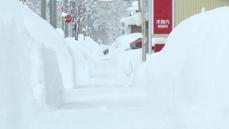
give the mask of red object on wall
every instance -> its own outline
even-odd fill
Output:
[[[168,34],[172,31],[173,23],[173,0],[153,0],[154,2],[153,6],[154,4],[153,10],[154,8],[153,18],[154,34]]]
[[[157,43],[156,45],[155,43],[154,50],[155,54],[156,52],[160,52],[164,47],[166,45],[163,43]]]
[[[72,20],[72,16],[71,15],[67,15],[66,17],[65,15],[65,21],[66,23],[70,23]]]

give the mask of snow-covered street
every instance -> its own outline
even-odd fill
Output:
[[[84,1],[85,11],[81,19],[85,24],[71,24],[59,19],[63,23],[56,26],[51,21],[44,18],[44,14],[41,14],[42,18],[36,14],[35,2],[19,0],[8,0],[0,4],[0,123],[0,129],[229,129],[229,112],[228,93],[229,89],[228,72],[229,74],[227,55],[228,57],[229,39],[228,33],[229,27],[229,12],[229,7],[222,7],[206,11],[203,7],[200,12],[184,20],[174,27],[167,37],[153,37],[148,51],[153,51],[145,55],[147,60],[143,61],[145,39],[144,33],[139,32],[139,26],[143,27],[138,10],[138,1],[126,1],[122,4],[118,1]],[[122,18],[120,11],[126,8],[129,14]],[[162,20],[156,21],[165,27],[169,20]],[[156,43],[164,43],[162,48],[156,52]],[[59,18],[73,17],[62,12]],[[59,1],[68,8],[67,0]],[[110,20],[104,11],[113,16]],[[96,10],[98,14],[91,16]],[[51,13],[46,17],[50,17],[55,13]],[[88,16],[86,21],[83,16]]]
[[[12,7],[17,8],[17,11],[12,11],[5,15],[11,19],[1,19],[1,36],[5,36],[2,40],[1,75],[1,88],[3,88],[1,95],[1,118],[0,127],[7,129],[35,129],[66,128],[70,129],[81,128],[112,128],[117,126],[119,128],[130,128],[133,126],[132,121],[138,121],[138,117],[143,117],[141,112],[144,112],[143,108],[145,95],[138,87],[133,87],[133,81],[132,76],[134,71],[127,66],[135,65],[133,61],[123,61],[122,56],[117,56],[118,51],[113,50],[111,45],[109,55],[104,55],[102,50],[106,47],[100,46],[87,36],[85,41],[83,36],[79,36],[79,41],[70,38],[64,39],[60,32],[53,29],[44,21],[23,5],[14,2]],[[6,46],[5,43],[11,43],[15,50]],[[2,56],[6,55],[5,50],[13,56],[7,55],[7,59]],[[7,12],[8,8],[2,8],[2,12]],[[12,89],[17,93],[12,96]],[[21,24],[15,23],[13,21],[20,21]],[[13,30],[11,24],[15,24]],[[7,31],[12,29],[14,33]],[[5,75],[9,75],[9,79],[7,79]],[[139,128],[142,125],[137,124]],[[88,120],[88,124],[84,123]],[[5,87],[9,85],[12,87]],[[12,4],[11,2],[5,3]],[[130,54],[125,56],[131,56]],[[132,114],[130,117],[128,114]],[[11,79],[13,76],[14,80]],[[123,125],[125,123],[129,124]]]

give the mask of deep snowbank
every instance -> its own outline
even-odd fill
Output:
[[[65,45],[65,40],[59,36],[55,29],[52,28],[49,24],[23,5],[18,3],[18,1],[8,0],[1,3],[0,8],[1,13],[0,20],[0,93],[0,128],[9,129],[31,129],[33,125],[32,123],[36,121],[36,116],[42,105],[46,104],[54,107],[59,106],[62,102],[61,97],[61,90],[64,88],[73,87],[72,74],[72,66],[70,55],[66,46]],[[37,106],[39,102],[40,106]]]
[[[28,36],[33,39],[34,42],[31,42],[31,44],[39,47],[45,47],[50,49],[54,51],[57,57],[57,58],[61,72],[64,85],[65,88],[71,88],[75,85],[74,84],[72,80],[72,76],[73,72],[72,67],[72,61],[71,56],[68,49],[63,36],[61,36],[60,31],[58,34],[58,30],[53,29],[47,21],[43,20],[37,15],[30,10],[29,8],[25,7],[23,7],[22,10],[25,27],[27,31],[27,36]]]
[[[72,88],[71,83],[75,83],[70,79],[71,73],[75,71],[71,66],[71,62],[69,57],[71,53],[70,49],[66,48],[64,44],[64,39],[61,39],[59,34],[44,21],[39,18],[26,8],[15,1],[8,0],[0,5],[0,11],[4,14],[0,16],[0,94],[0,129],[7,129],[62,129],[66,128],[71,129],[80,128],[85,129],[98,128],[96,129],[107,128],[118,128],[123,129],[132,128],[134,123],[136,129],[142,127],[142,123],[149,123],[141,119],[139,124],[139,118],[144,118],[145,117],[138,108],[118,109],[114,111],[107,110],[102,104],[100,108],[90,109],[78,109],[85,106],[83,103],[77,104],[78,110],[67,110],[63,109],[55,110],[45,110],[36,104],[34,99],[43,104],[45,103],[55,107],[59,105],[61,101],[60,99],[62,95],[59,91],[65,86],[65,88]],[[82,48],[91,48],[89,52],[84,54],[80,53],[76,59],[84,60],[83,56],[92,56],[97,60],[95,54],[90,54],[90,51],[96,47],[86,46]],[[78,46],[74,46],[71,50],[78,50]],[[119,80],[114,80],[119,83]],[[113,99],[117,98],[115,95]],[[42,96],[46,96],[43,99]],[[108,98],[105,95],[104,98]]]
[[[140,33],[132,33],[134,34],[129,34],[118,37],[117,39],[112,45],[109,49],[110,51],[109,55],[108,55],[113,62],[113,64],[123,72],[125,76],[127,76],[129,79],[130,85],[133,85],[133,78],[135,75],[136,70],[139,68],[142,62],[141,59],[141,53],[142,53],[141,49],[134,49],[136,50],[130,49],[130,43],[136,40],[137,39],[142,37],[142,34]]]
[[[92,57],[95,55],[91,54],[90,55],[91,50],[86,48],[83,45],[82,47],[82,43],[77,42],[74,38],[66,38],[66,43],[67,41],[68,48],[72,56],[73,60],[74,67],[73,65],[74,70],[74,74],[73,78],[75,83],[75,88],[81,83],[82,83],[88,80],[89,78],[89,67],[94,64],[93,63],[94,58]]]
[[[31,68],[30,55],[30,39],[24,36],[26,33],[25,27],[23,21],[21,20],[22,14],[17,4],[11,1],[4,1],[0,6],[0,13],[1,11],[0,20],[0,128],[5,129],[21,129],[26,128],[22,123],[30,122],[30,118],[26,121],[24,120],[32,114],[32,109],[34,103],[32,99],[32,95],[29,78],[30,78],[30,73],[29,69]]]
[[[227,60],[229,53],[229,38],[228,34],[229,26],[229,16],[225,15],[225,14],[229,13],[229,7],[224,7],[196,15],[186,20],[175,28],[167,40],[167,44],[163,51],[157,54],[152,55],[140,71],[137,80],[136,85],[144,85],[148,89],[151,103],[153,103],[152,108],[152,112],[154,113],[154,117],[157,117],[160,122],[160,128],[164,125],[163,129],[175,129],[179,128],[186,129],[214,129],[216,128],[225,129],[229,128],[229,116],[228,111],[229,107],[228,100],[229,82],[228,78],[229,68],[228,69],[229,61]]]
[[[116,48],[118,52],[128,50],[126,49],[130,49],[130,43],[136,40],[137,39],[142,37],[142,34],[140,33],[131,33],[133,34],[129,34],[118,37],[116,40],[112,45],[112,46]]]

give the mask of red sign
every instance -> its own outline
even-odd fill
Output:
[[[153,0],[154,2],[154,8],[153,6],[154,12],[153,17],[154,34],[168,34],[172,31],[173,23],[173,0]]]
[[[65,21],[66,23],[70,23],[72,20],[72,16],[71,15],[67,15],[66,17],[65,15]]]

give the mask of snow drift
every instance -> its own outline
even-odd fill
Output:
[[[23,37],[26,32],[25,27],[21,19],[22,15],[21,11],[19,10],[17,5],[11,1],[4,1],[0,6],[1,15],[0,18],[0,40],[1,38],[0,45],[0,128],[9,129],[19,129],[26,128],[21,124],[26,122],[22,119],[28,118],[32,111],[33,106],[32,95],[29,78],[30,74],[29,70],[31,67],[30,56],[29,58],[30,52],[30,46],[29,42],[32,41],[27,37]],[[30,122],[29,119],[27,122]],[[7,10],[11,9],[11,11]],[[10,5],[11,6],[5,6]]]
[[[229,84],[228,75],[229,71],[228,67],[229,63],[227,59],[229,54],[229,38],[228,34],[229,26],[229,16],[224,14],[229,13],[229,9],[227,6],[193,16],[186,20],[176,27],[168,38],[166,47],[160,53],[152,55],[139,72],[138,79],[136,85],[142,85],[146,86],[149,92],[151,104],[153,102],[152,109],[154,116],[158,118],[158,123],[160,123],[157,128],[170,129],[175,129],[179,128],[186,129],[214,129],[216,128],[225,129],[229,128],[228,120],[229,122],[229,105],[227,101],[229,88],[228,89]]]
[[[61,95],[62,88],[69,88],[73,87],[72,74],[72,64],[69,52],[65,44],[65,40],[59,36],[56,30],[51,27],[48,22],[43,20],[26,7],[16,1],[10,0],[6,0],[0,6],[0,10],[2,13],[0,17],[0,90],[0,128],[9,129],[30,129],[36,118],[38,108],[45,104],[54,107],[56,107],[62,104]],[[42,105],[38,106],[38,103]]]
[[[31,42],[31,44],[32,44],[39,47],[45,47],[52,50],[56,54],[60,69],[61,72],[64,85],[65,88],[71,88],[75,85],[74,84],[72,80],[72,61],[71,56],[68,49],[63,36],[62,37],[58,29],[57,30],[53,29],[51,25],[46,21],[41,19],[39,16],[32,12],[29,8],[25,7],[22,10],[25,27],[27,31],[27,36],[29,36],[35,42]]]

